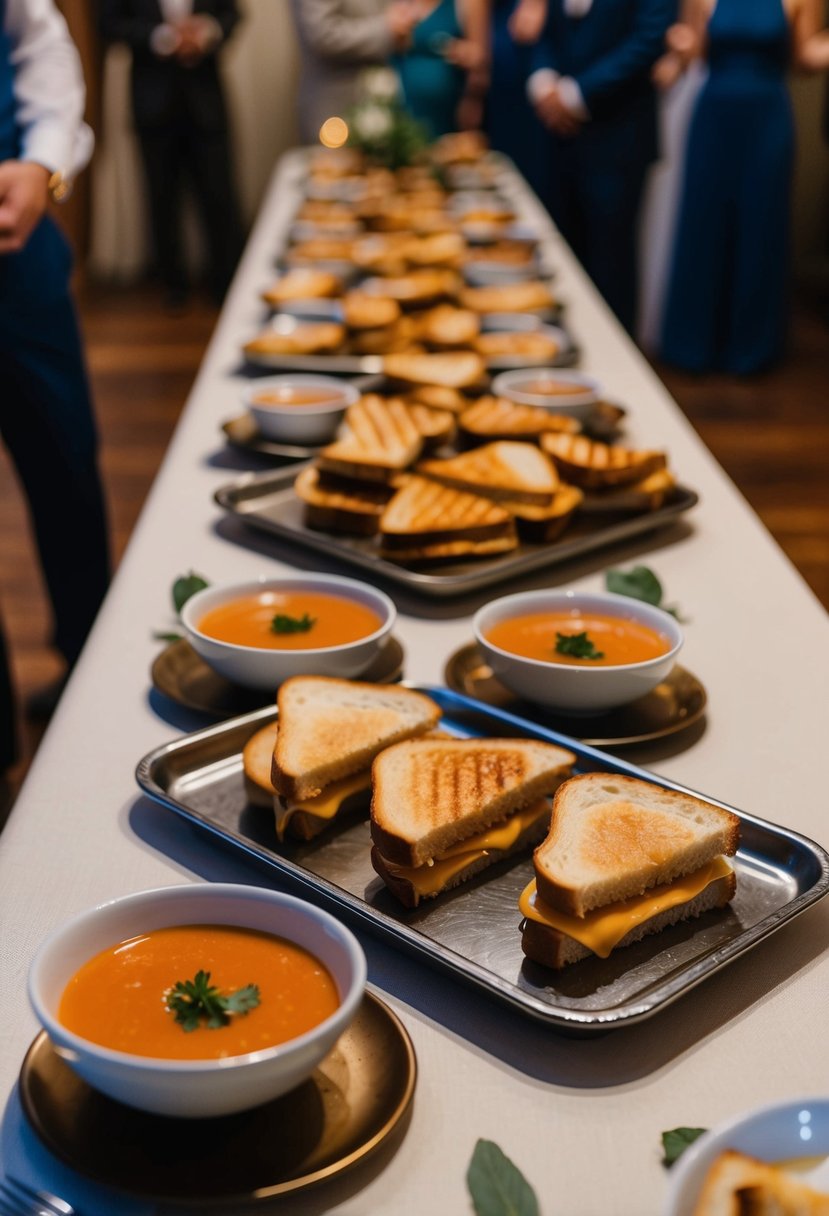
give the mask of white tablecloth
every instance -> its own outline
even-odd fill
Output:
[[[657,1216],[667,1181],[660,1160],[660,1132],[678,1125],[707,1126],[768,1099],[829,1092],[829,1037],[826,1033],[828,904],[817,907],[665,1012],[639,1027],[591,1040],[563,1039],[364,935],[372,984],[402,1016],[415,1044],[420,1068],[412,1121],[396,1153],[382,1155],[336,1183],[277,1204],[280,1213],[468,1213],[465,1170],[477,1137],[495,1140],[535,1184],[545,1216]],[[193,569],[218,582],[297,566],[319,568],[317,558],[230,527],[211,496],[241,468],[222,441],[219,424],[240,410],[239,346],[262,322],[257,293],[272,277],[272,259],[296,203],[304,161],[291,154],[278,169],[206,359],[109,596],[0,842],[0,976],[4,997],[0,1022],[0,1088],[9,1095],[0,1135],[2,1166],[70,1199],[84,1216],[144,1215],[156,1208],[91,1185],[49,1157],[23,1122],[15,1089],[20,1061],[37,1027],[24,995],[28,962],[46,931],[72,913],[120,893],[202,877],[262,883],[263,875],[219,853],[169,813],[137,795],[132,769],[143,753],[201,722],[163,707],[150,694],[148,670],[158,648],[151,631],[169,624],[169,590],[175,575]],[[633,761],[826,843],[829,837],[822,776],[826,744],[827,634],[825,613],[691,429],[519,182],[515,187],[527,216],[547,227],[570,326],[585,350],[583,366],[630,408],[629,439],[667,449],[682,481],[700,491],[701,505],[673,530],[523,582],[522,586],[556,583],[599,590],[604,567],[646,560],[688,619],[683,663],[703,680],[711,700],[704,731],[626,752]],[[435,605],[398,596],[408,678],[440,682],[445,657],[470,638],[469,616],[487,594],[462,603]]]

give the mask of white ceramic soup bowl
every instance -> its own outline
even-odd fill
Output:
[[[299,574],[291,577],[262,577],[238,583],[210,586],[190,598],[181,610],[180,619],[191,644],[201,658],[218,673],[234,683],[272,692],[285,680],[294,675],[322,675],[345,678],[356,677],[368,669],[389,639],[397,614],[393,601],[381,591],[358,580],[332,575]],[[200,630],[199,623],[208,612],[239,598],[270,592],[279,593],[302,591],[316,592],[354,601],[374,611],[380,619],[380,625],[367,636],[343,644],[300,649],[269,649],[222,641],[208,636]]]
[[[499,598],[480,609],[473,619],[475,638],[496,678],[518,696],[560,711],[579,714],[598,713],[630,702],[650,692],[670,673],[683,642],[682,630],[673,616],[662,610],[632,598],[606,593],[585,593],[573,591],[539,590]],[[666,654],[646,661],[609,666],[562,664],[520,656],[491,643],[486,636],[494,626],[506,620],[530,614],[575,611],[586,613],[597,613],[643,624],[663,636],[668,646]]]
[[[62,1059],[92,1087],[127,1105],[166,1116],[202,1118],[223,1115],[257,1106],[288,1092],[309,1077],[353,1019],[362,1000],[366,976],[366,960],[357,939],[331,915],[293,897],[272,890],[233,884],[194,883],[132,894],[81,913],[54,929],[37,951],[29,972],[29,994],[33,1009]],[[336,985],[341,1002],[335,1012],[311,1030],[283,1044],[248,1054],[208,1060],[173,1060],[142,1056],[105,1048],[64,1028],[57,1016],[61,997],[68,983],[81,966],[101,951],[140,934],[167,927],[196,924],[239,926],[274,934],[310,952],[326,966]]]
[[[314,445],[332,440],[348,407],[359,399],[359,390],[349,383],[330,376],[306,374],[287,374],[259,380],[245,387],[243,398],[245,406],[252,415],[261,434],[274,441]],[[320,395],[322,400],[304,405],[264,401],[269,393],[277,397],[292,391],[305,391]]]
[[[599,400],[602,394],[602,385],[597,379],[582,372],[549,367],[545,368],[528,368],[505,372],[494,378],[491,391],[497,396],[505,397],[517,404],[536,406],[552,412],[582,419],[590,413],[594,404]],[[569,391],[552,394],[530,391],[531,387],[545,380],[568,386]]]
[[[796,1175],[798,1180],[822,1192],[829,1191],[829,1099],[822,1096],[789,1099],[772,1103],[732,1118],[707,1132],[686,1149],[669,1174],[669,1190],[663,1209],[663,1216],[693,1216],[707,1172],[718,1156],[729,1148],[771,1164],[814,1158],[814,1167]]]

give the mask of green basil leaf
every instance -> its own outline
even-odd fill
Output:
[[[170,643],[178,641],[182,639],[183,635],[176,632],[154,631],[152,636],[154,640]]]
[[[658,578],[647,566],[635,566],[630,571],[608,570],[605,575],[606,591],[644,601],[657,607],[661,605],[663,590]]]
[[[479,1139],[476,1144],[466,1177],[467,1184],[477,1216],[539,1216],[538,1202],[535,1193],[520,1171],[493,1141]]]
[[[680,1127],[662,1133],[663,1157],[663,1165],[670,1167],[694,1141],[704,1134],[707,1129],[701,1128]]]
[[[188,575],[178,577],[175,581],[172,588],[172,598],[176,613],[180,613],[182,608],[189,598],[209,585],[203,577],[191,571]]]

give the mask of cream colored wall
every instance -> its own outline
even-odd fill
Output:
[[[245,16],[221,61],[231,112],[237,177],[243,212],[248,223],[253,219],[267,181],[279,154],[296,142],[294,107],[297,60],[296,45],[287,0],[242,0]],[[102,100],[103,128],[98,134],[98,146],[93,168],[93,217],[90,265],[93,272],[102,276],[129,279],[141,273],[149,260],[143,183],[131,119],[128,94],[129,52],[121,46],[109,50],[105,64]],[[197,243],[192,237],[187,242],[195,250]],[[187,223],[188,238],[193,226]]]

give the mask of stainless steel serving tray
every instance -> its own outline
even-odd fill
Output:
[[[655,935],[604,960],[589,959],[555,974],[525,960],[520,948],[518,896],[533,874],[530,858],[503,862],[450,892],[411,911],[399,906],[370,867],[368,822],[349,822],[308,843],[279,845],[270,811],[246,803],[240,751],[250,735],[277,715],[270,706],[176,740],[151,752],[138,765],[136,775],[140,788],[188,822],[271,872],[276,878],[320,897],[334,912],[346,913],[405,949],[558,1031],[583,1035],[637,1023],[655,1014],[822,898],[829,889],[829,855],[822,847],[794,832],[737,810],[742,822],[741,846],[736,858],[737,894],[730,907]],[[550,741],[575,752],[578,771],[598,770],[640,777],[674,790],[686,788],[562,735],[442,688],[422,686],[444,711],[443,727],[459,736],[521,736]]]
[[[492,557],[434,564],[430,569],[412,569],[378,557],[376,540],[317,531],[305,526],[303,504],[293,492],[292,484],[303,465],[295,464],[287,468],[247,475],[216,490],[216,503],[254,529],[274,534],[371,572],[372,578],[382,577],[434,598],[457,596],[578,557],[602,547],[664,527],[695,505],[699,498],[693,490],[676,485],[659,510],[613,519],[584,511],[560,540],[545,544],[520,543],[515,551]]]

